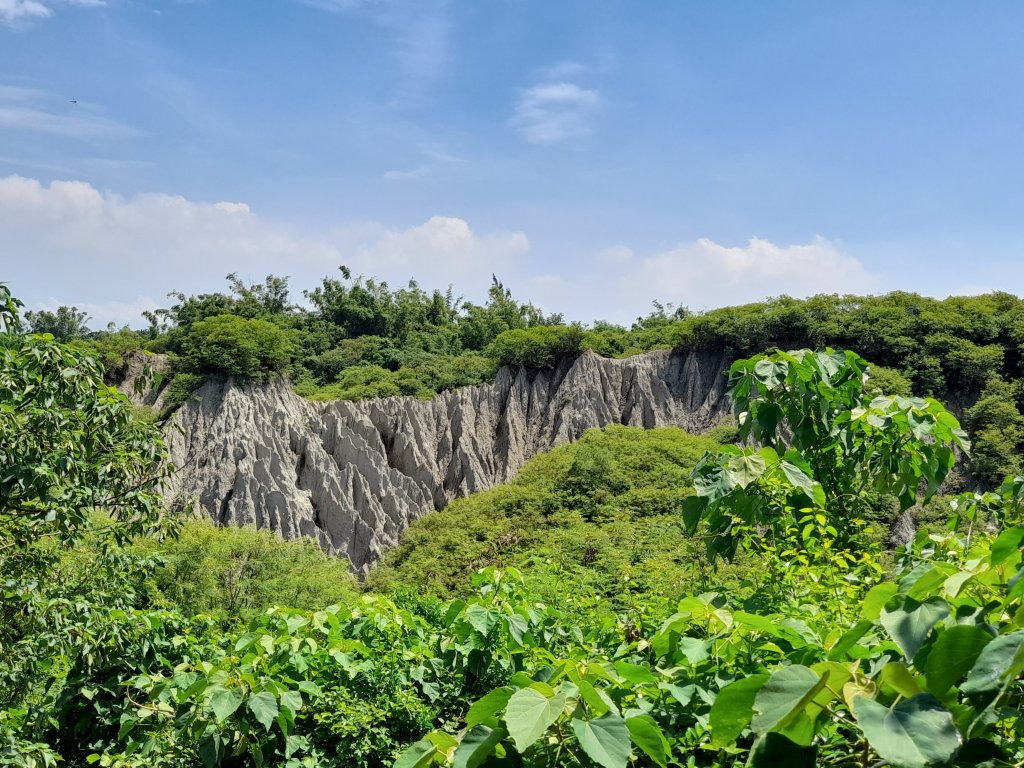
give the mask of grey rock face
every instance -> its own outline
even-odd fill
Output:
[[[729,361],[720,354],[664,350],[616,361],[587,353],[552,370],[501,369],[493,384],[446,392],[429,402],[400,397],[354,402],[311,403],[301,398],[283,380],[260,385],[210,381],[174,415],[166,432],[171,458],[178,470],[172,481],[171,494],[196,503],[218,523],[249,524],[271,528],[286,537],[314,536],[325,550],[348,557],[356,570],[364,570],[398,541],[406,526],[425,513],[444,507],[450,500],[509,480],[534,454],[579,438],[586,429],[614,424],[652,427],[674,425],[693,431],[707,430],[726,411],[724,372]]]
[[[170,370],[170,362],[166,356],[146,353],[139,351],[133,351],[126,354],[123,367],[115,383],[133,404],[148,406],[158,410],[163,407],[167,381],[166,377]]]

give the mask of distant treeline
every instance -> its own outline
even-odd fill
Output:
[[[658,348],[684,347],[717,349],[737,358],[779,349],[835,347],[854,350],[873,363],[875,385],[898,394],[938,397],[961,415],[976,441],[971,471],[977,481],[992,482],[1021,469],[1017,454],[1024,440],[1024,418],[1021,413],[1024,372],[1024,300],[1004,292],[939,300],[905,292],[870,297],[823,295],[801,300],[785,297],[700,313],[655,303],[653,311],[627,327],[600,321],[567,325],[560,314],[546,315],[532,303],[520,301],[495,277],[483,305],[462,300],[450,289],[426,291],[414,281],[396,290],[373,278],[354,277],[342,266],[340,278],[326,277],[316,289],[304,292],[309,308],[292,303],[287,278],[272,276],[251,286],[229,274],[229,291],[192,296],[172,291],[173,306],[145,314],[151,326],[142,332],[128,329],[89,332],[85,315],[73,307],[26,315],[32,329],[95,348],[113,379],[119,377],[127,352],[138,349],[170,356],[173,376],[166,402],[176,408],[208,375],[225,374],[259,379],[286,372],[298,393],[313,399],[357,399],[403,395],[429,398],[444,390],[490,381],[500,365],[551,366],[590,349],[603,356],[623,357]]]

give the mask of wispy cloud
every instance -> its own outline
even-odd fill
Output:
[[[517,100],[514,113],[510,123],[527,142],[541,144],[552,144],[587,135],[592,129],[592,121],[601,103],[600,94],[596,89],[585,88],[570,81],[541,82],[524,91]]]
[[[398,62],[408,83],[420,83],[435,79],[444,72],[448,58],[448,48],[451,26],[448,9],[449,0],[298,0],[304,4],[328,12],[358,16],[390,32],[394,36],[395,46],[392,54]]]
[[[408,182],[432,176],[439,172],[443,172],[445,168],[462,165],[468,162],[467,159],[436,148],[428,148],[421,151],[420,161],[410,167],[389,169],[382,174],[382,180],[390,182]]]
[[[54,14],[54,9],[62,5],[69,5],[83,7],[100,7],[105,5],[104,0],[44,0],[0,0],[0,22],[10,26],[28,21],[50,17]]]
[[[0,0],[0,21],[9,23],[23,20],[48,17],[53,14],[50,8],[36,0]]]
[[[382,174],[382,179],[386,181],[396,182],[411,181],[422,178],[430,174],[430,169],[425,166],[408,169],[395,169],[389,170]]]
[[[98,106],[85,102],[71,103],[67,97],[53,95],[37,89],[8,85],[0,85],[0,131],[4,130],[51,135],[87,141],[123,138],[139,135],[139,131],[126,123],[107,117]]]

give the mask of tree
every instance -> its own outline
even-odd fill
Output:
[[[236,298],[233,313],[245,317],[267,317],[287,313],[294,308],[289,302],[288,278],[268,274],[263,283],[255,283],[248,286],[234,273],[229,273],[227,277],[231,290]]]
[[[29,325],[30,332],[38,334],[51,334],[58,342],[65,342],[82,337],[90,332],[86,324],[89,318],[86,312],[78,310],[75,306],[70,307],[61,305],[55,313],[44,310],[25,312],[25,318]]]
[[[166,532],[169,528],[159,493],[160,483],[170,470],[165,461],[164,445],[156,429],[135,420],[130,401],[114,388],[104,385],[101,364],[87,352],[58,344],[48,337],[21,334],[17,300],[0,284],[0,392],[0,582],[6,587],[0,608],[0,705],[16,703],[30,688],[39,664],[56,652],[71,654],[87,633],[73,629],[93,617],[99,603],[109,607],[127,598],[124,582],[138,564],[120,558],[114,546],[137,534]],[[77,584],[57,576],[61,552],[88,539],[102,553],[94,571]]]
[[[728,389],[741,440],[755,443],[750,447],[724,446],[721,453],[707,456],[694,470],[697,495],[686,501],[685,522],[692,533],[703,520],[713,553],[732,557],[738,542],[738,530],[775,529],[807,510],[820,514],[837,539],[850,545],[857,541],[860,522],[869,510],[872,493],[896,496],[903,511],[917,503],[919,485],[924,480],[926,499],[936,492],[955,462],[954,447],[966,452],[971,446],[956,418],[934,399],[879,395],[871,397],[864,391],[868,364],[855,353],[800,350],[739,360],[731,366]]]
[[[284,370],[291,358],[291,346],[285,331],[269,321],[258,319],[247,319],[233,315],[217,315],[194,323],[184,341],[186,368],[197,373],[218,373],[262,380],[269,374]]]

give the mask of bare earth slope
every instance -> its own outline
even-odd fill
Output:
[[[314,536],[327,551],[347,556],[358,571],[366,568],[397,543],[402,532],[414,519],[446,505],[451,499],[507,481],[536,453],[578,438],[588,428],[617,424],[647,427],[676,425],[691,431],[705,431],[726,411],[724,393],[726,360],[721,354],[664,350],[616,361],[587,353],[552,370],[501,369],[493,384],[446,392],[429,402],[403,397],[354,402],[311,403],[294,394],[285,380],[261,385],[210,381],[174,415],[165,433],[176,472],[171,495],[198,503],[216,522],[269,527],[287,537]]]

